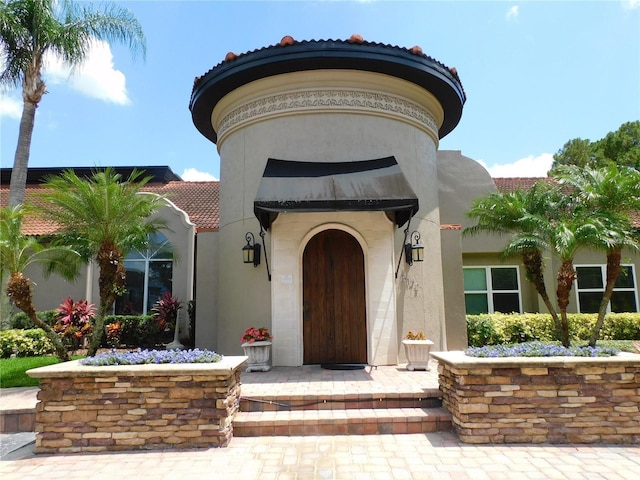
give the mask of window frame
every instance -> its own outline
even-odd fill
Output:
[[[578,313],[583,313],[580,304],[580,293],[598,293],[603,294],[606,286],[606,264],[589,263],[591,264],[575,264],[574,268],[576,272],[576,277],[574,281],[574,285],[576,304],[576,309]],[[578,268],[582,267],[587,268],[600,268],[601,274],[602,288],[579,288],[578,283]],[[631,263],[621,263],[621,267],[630,267],[633,283],[633,287],[614,287],[614,292],[633,292],[636,306],[636,312],[640,312],[640,307],[638,295],[638,285],[635,264]],[[611,300],[607,306],[607,313],[611,313]]]
[[[466,312],[466,294],[485,294],[487,298],[488,313],[495,313],[493,295],[496,293],[517,293],[518,297],[518,313],[522,313],[522,294],[520,274],[520,269],[518,265],[468,265],[463,267],[463,287],[465,299],[465,314]],[[517,290],[493,290],[492,283],[491,272],[495,269],[509,269],[516,271]],[[468,269],[483,269],[485,273],[485,281],[487,286],[487,290],[466,290],[464,287],[464,270]]]
[[[144,265],[144,273],[142,289],[143,293],[142,310],[142,315],[148,314],[155,301],[150,304],[149,294],[150,270],[151,263],[171,262],[171,287],[168,291],[173,292],[173,276],[175,264],[175,254],[173,245],[167,237],[161,232],[156,232],[153,236],[160,237],[157,243],[150,242],[145,251],[135,249],[123,258],[123,263],[135,263]],[[113,312],[116,313],[116,307],[119,297],[114,301]],[[163,250],[167,246],[171,249],[170,255]],[[159,248],[153,248],[158,245],[162,246]]]

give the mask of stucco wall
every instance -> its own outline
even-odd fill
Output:
[[[303,276],[302,261],[304,249],[309,240],[316,234],[327,229],[339,229],[353,235],[362,247],[365,261],[365,284],[367,320],[367,332],[368,360],[369,364],[396,364],[398,357],[398,338],[396,324],[394,268],[392,251],[393,243],[393,225],[382,212],[335,212],[331,213],[282,214],[273,225],[273,302],[272,307],[273,331],[276,338],[273,349],[273,360],[276,365],[302,365],[303,354],[302,345],[302,280]]]
[[[444,340],[443,344],[446,350],[464,350],[468,345],[466,322],[466,312],[463,291],[464,287],[463,283],[461,245],[461,230],[441,230],[443,283],[445,299],[445,320],[443,336]]]
[[[196,308],[195,347],[204,348],[217,351],[217,329],[218,275],[218,232],[200,232],[197,234],[196,279],[195,290]]]
[[[268,158],[314,162],[338,162],[366,160],[394,156],[418,197],[421,209],[412,220],[410,231],[419,231],[426,249],[426,261],[409,267],[403,260],[395,287],[397,295],[397,324],[384,324],[385,333],[380,335],[394,348],[382,347],[387,352],[380,362],[393,363],[399,337],[409,329],[422,330],[442,348],[442,324],[444,316],[437,181],[435,120],[443,115],[439,106],[428,93],[407,82],[390,77],[362,72],[341,71],[337,72],[300,72],[257,81],[236,90],[223,99],[214,110],[213,122],[219,133],[218,147],[221,159],[221,192],[219,243],[219,302],[218,347],[223,352],[240,353],[239,338],[246,326],[267,326],[275,329],[273,284],[268,282],[264,263],[257,268],[242,264],[240,255],[245,232],[252,231],[258,240],[259,227],[253,211],[253,204],[264,168]],[[403,243],[403,230],[387,230],[394,240],[389,243],[384,264],[395,263]],[[267,252],[274,267],[281,265],[278,230],[275,226],[267,235]],[[277,335],[274,346],[274,362],[298,363],[297,354],[279,352]],[[315,223],[304,222],[308,230],[330,221],[339,221],[337,214],[327,214]],[[362,95],[377,94],[384,92],[377,103],[359,103]],[[309,95],[299,102],[290,102],[290,94],[298,96],[303,89]],[[295,343],[282,331],[289,346],[294,349]],[[336,102],[323,102],[323,95],[333,98]],[[270,109],[260,109],[255,105],[268,105]],[[305,100],[320,98],[317,104]]]

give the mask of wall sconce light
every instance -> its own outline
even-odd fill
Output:
[[[255,242],[255,237],[251,232],[247,232],[245,236],[247,243],[242,249],[243,255],[243,260],[245,264],[253,264],[255,268],[260,265],[261,249],[261,245]]]
[[[410,235],[411,243],[406,243],[404,247],[405,249],[405,257],[406,261],[409,265],[413,265],[414,261],[418,262],[422,262],[424,259],[424,246],[420,242],[421,237],[419,232],[415,231]]]

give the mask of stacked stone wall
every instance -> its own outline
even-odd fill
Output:
[[[519,366],[513,358],[501,363],[498,359],[471,359],[456,352],[433,354],[439,361],[439,379],[444,405],[451,413],[455,430],[462,441],[470,443],[616,443],[625,444],[640,443],[640,356],[636,355],[608,360],[603,358],[567,360],[523,359]]]
[[[177,448],[226,447],[232,438],[232,421],[238,409],[240,394],[240,371],[182,372],[159,371],[151,376],[148,371],[138,376],[134,366],[112,375],[105,366],[104,375],[78,376],[77,370],[66,376],[48,376],[41,378],[35,422],[36,438],[35,453],[62,453]]]

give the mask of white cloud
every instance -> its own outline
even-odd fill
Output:
[[[621,0],[624,9],[633,9],[640,8],[640,0]]]
[[[553,161],[553,154],[549,153],[545,153],[534,157],[533,155],[520,159],[512,163],[499,165],[495,164],[489,167],[485,162],[479,161],[489,172],[492,177],[546,177],[548,172],[551,168]]]
[[[217,181],[218,179],[212,175],[206,172],[201,172],[193,168],[188,168],[183,171],[181,177],[183,180],[188,182],[205,181]]]
[[[0,93],[0,117],[5,118],[20,119],[21,117],[23,106],[23,102],[20,100],[10,96]]]
[[[518,17],[519,11],[519,7],[517,6],[512,6],[507,12],[506,16],[506,20],[509,21],[514,19]]]
[[[126,78],[122,72],[114,68],[113,57],[109,43],[95,39],[84,63],[72,70],[57,57],[52,54],[46,54],[43,75],[48,84],[67,84],[73,89],[94,98],[122,105],[126,105],[131,103],[126,90]]]

